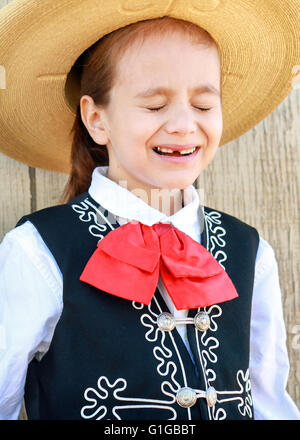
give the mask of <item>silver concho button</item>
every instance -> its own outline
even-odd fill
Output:
[[[184,408],[188,408],[193,406],[196,403],[197,399],[196,392],[192,389],[188,387],[183,387],[177,392],[176,396],[176,400],[179,405]]]
[[[207,404],[209,407],[213,407],[216,403],[217,399],[217,395],[216,391],[213,387],[209,387],[206,392],[206,396]]]
[[[205,312],[200,312],[196,314],[194,318],[194,324],[196,328],[200,331],[205,331],[209,328],[210,324],[210,320],[209,315]]]
[[[175,328],[176,324],[174,317],[169,313],[165,312],[160,314],[157,319],[157,324],[159,328],[160,329],[164,331],[171,331]]]

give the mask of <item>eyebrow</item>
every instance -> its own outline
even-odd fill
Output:
[[[152,97],[158,95],[163,95],[170,96],[174,94],[174,93],[171,89],[163,87],[156,87],[154,88],[149,88],[135,95],[135,98],[143,98]],[[220,92],[213,86],[209,84],[205,84],[193,88],[188,90],[193,94],[197,94],[197,95],[206,93],[213,94],[220,97]]]

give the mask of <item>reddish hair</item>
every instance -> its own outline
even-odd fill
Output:
[[[207,31],[192,23],[183,20],[170,17],[164,17],[137,22],[116,30],[104,36],[82,54],[74,65],[80,70],[81,79],[80,86],[80,96],[87,95],[91,96],[96,104],[104,107],[108,105],[110,98],[110,92],[117,78],[118,61],[123,57],[127,49],[135,43],[142,44],[149,35],[171,35],[175,32],[179,33],[188,38],[195,44],[210,46],[216,43]],[[109,165],[109,160],[107,148],[94,142],[81,119],[80,105],[77,105],[75,120],[71,132],[73,136],[71,155],[71,173],[61,198],[61,202],[68,202],[80,194],[87,191],[90,185],[92,173],[95,167]]]

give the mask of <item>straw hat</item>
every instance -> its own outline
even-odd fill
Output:
[[[220,146],[240,136],[261,121],[279,105],[292,89],[295,75],[300,64],[300,22],[299,18],[300,0],[41,0],[15,0],[0,10],[0,115],[0,151],[13,158],[34,167],[68,173],[70,169],[71,130],[79,97],[76,87],[68,73],[81,53],[105,34],[137,21],[165,16],[169,16],[193,22],[207,30],[219,45],[221,52],[224,130]]]

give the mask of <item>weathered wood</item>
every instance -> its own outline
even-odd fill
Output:
[[[18,219],[22,217],[26,213],[30,213],[31,200],[30,185],[30,179],[28,169],[26,165],[17,162],[1,154],[0,155],[0,180],[1,184],[0,203],[0,239],[1,241],[4,234],[15,226]]]
[[[273,247],[277,258],[282,291],[284,315],[287,331],[287,342],[290,359],[291,369],[287,389],[300,408],[300,269],[300,215],[299,211],[300,199],[300,176],[299,172],[300,154],[300,90],[297,89],[268,117],[245,135],[221,148],[213,161],[196,182],[197,187],[203,189],[205,205],[227,212],[256,227],[262,237],[266,239]],[[0,241],[6,231],[11,229],[22,215],[57,203],[67,178],[66,176],[41,170],[35,170],[6,157],[0,154],[0,179],[1,185],[0,208]],[[7,4],[11,0],[0,0],[0,8]],[[25,412],[21,411],[20,418],[26,418]]]
[[[35,177],[36,191],[36,209],[41,209],[45,207],[54,205],[58,203],[61,196],[62,191],[67,181],[68,177],[67,175],[36,169]]]

